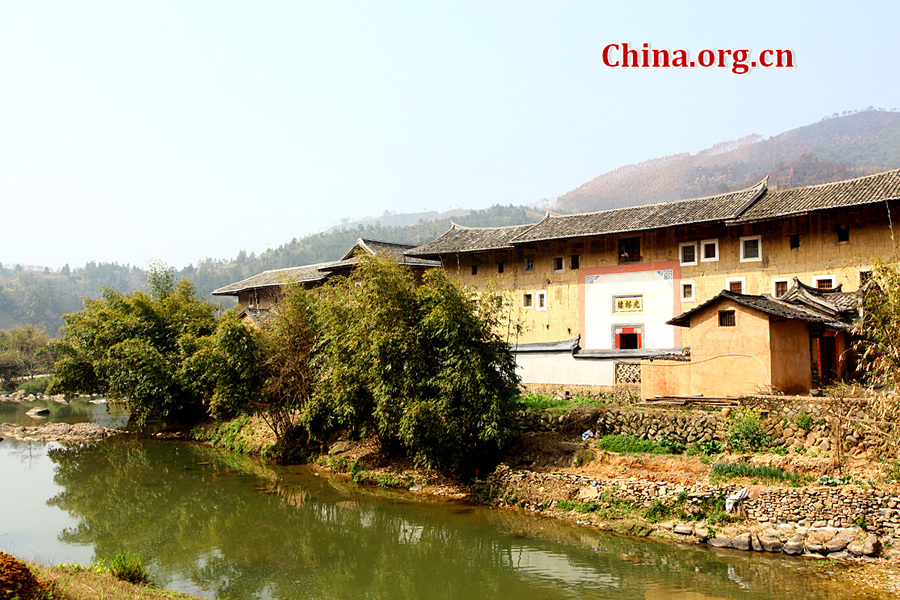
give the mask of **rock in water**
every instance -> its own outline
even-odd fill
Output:
[[[26,415],[33,418],[44,418],[51,413],[48,408],[36,407],[28,411],[27,411]]]

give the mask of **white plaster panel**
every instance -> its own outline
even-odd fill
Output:
[[[675,282],[672,269],[593,275],[585,276],[585,316],[584,349],[610,349],[614,347],[613,326],[621,324],[639,324],[643,326],[643,348],[671,348],[675,346],[675,328],[665,323],[674,317],[674,286]],[[618,295],[643,295],[643,311],[639,313],[613,313],[613,298]]]
[[[542,384],[552,384],[615,385],[615,363],[621,359],[575,359],[571,353],[565,352],[528,352],[516,354],[517,372],[521,378],[523,383]]]

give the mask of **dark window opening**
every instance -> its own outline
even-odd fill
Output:
[[[735,311],[731,310],[726,311],[719,311],[718,315],[720,327],[736,327],[736,320]]]
[[[624,238],[618,240],[618,259],[620,263],[633,262],[638,262],[641,260],[640,251],[640,237],[635,237],[633,238]]]
[[[528,293],[526,293],[523,297],[523,306],[526,307],[531,307],[533,304],[533,298],[532,294]]]
[[[728,283],[728,287],[729,291],[736,293],[743,294],[743,283],[740,281],[733,281]]]
[[[553,270],[557,272],[564,270],[564,261],[563,257],[553,257]]]
[[[497,263],[498,273],[503,273],[504,271],[504,262],[501,261]]]
[[[619,347],[621,349],[639,349],[638,338],[638,333],[623,333],[618,335],[620,340]]]
[[[471,269],[471,274],[473,275],[477,275],[478,271],[478,265],[476,264],[472,264]]]
[[[696,247],[693,245],[689,245],[683,246],[681,248],[682,253],[681,258],[681,263],[692,263],[696,262]]]
[[[844,243],[850,241],[850,232],[849,225],[838,225],[836,229],[837,239],[837,243]]]
[[[529,257],[524,259],[524,272],[528,273],[533,272],[534,272],[534,258]]]
[[[682,297],[687,300],[688,299],[693,299],[693,284],[682,284]]]
[[[789,239],[790,249],[795,249],[799,248],[800,244],[800,238],[799,234],[790,234]]]
[[[703,243],[703,258],[707,260],[713,260],[717,258],[717,244],[714,242]]]
[[[833,288],[833,281],[830,279],[820,279],[816,281],[817,285],[817,289],[822,290],[829,290]]]
[[[580,256],[578,255],[571,255],[570,265],[572,270],[576,270],[580,268]]]

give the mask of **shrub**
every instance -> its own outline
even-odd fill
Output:
[[[100,559],[95,563],[94,568],[96,571],[109,573],[120,580],[134,584],[149,584],[151,581],[149,574],[144,566],[141,557],[126,550],[123,550],[115,554],[111,559],[107,560]]]
[[[804,410],[797,414],[794,419],[795,424],[801,429],[808,431],[812,430],[817,424],[815,420],[809,413]]]
[[[652,504],[644,510],[644,516],[648,521],[655,522],[661,521],[669,517],[673,512],[671,507],[659,500],[654,500]]]
[[[756,451],[766,446],[771,442],[771,438],[764,433],[761,417],[757,412],[751,409],[743,409],[736,412],[727,425],[726,439],[731,450],[739,452],[748,451]]]
[[[43,394],[46,390],[53,380],[53,376],[47,376],[43,377],[37,377],[23,382],[18,389],[25,392],[27,394]]]
[[[711,440],[704,442],[699,442],[688,448],[688,454],[691,455],[700,454],[708,456],[720,453],[723,448],[721,443],[715,440]]]

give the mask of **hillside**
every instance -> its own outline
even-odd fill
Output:
[[[554,209],[561,212],[585,212],[704,196],[747,187],[768,175],[770,187],[779,188],[803,186],[849,178],[900,167],[900,113],[877,110],[868,110],[834,117],[766,139],[756,135],[718,144],[696,154],[683,153],[623,166],[600,176],[557,198]]]
[[[766,139],[754,135],[717,145],[696,154],[677,154],[615,169],[558,198],[553,209],[560,212],[583,212],[696,197],[747,187],[769,175],[769,186],[779,188],[818,184],[900,167],[900,113],[877,110],[867,110],[834,117]],[[499,226],[536,222],[544,213],[533,207],[509,205],[480,210],[455,209],[444,213],[428,212],[401,214],[385,212],[382,216],[344,222],[340,227],[298,238],[257,255],[240,251],[234,259],[207,259],[184,268],[178,274],[192,279],[201,295],[208,297],[212,290],[266,270],[336,260],[361,237],[419,245],[431,241],[449,229],[451,220],[468,226]],[[80,296],[97,297],[103,285],[127,292],[144,286],[144,271],[138,267],[90,263],[83,267],[59,272],[0,264],[0,330],[26,322],[44,326],[53,335],[62,324],[61,315],[81,308]],[[218,302],[230,306],[231,298],[216,298]]]

